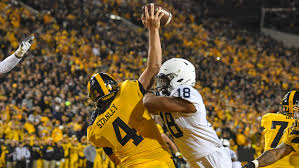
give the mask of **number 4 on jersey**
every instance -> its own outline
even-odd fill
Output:
[[[137,132],[134,128],[130,128],[127,124],[118,117],[113,122],[113,126],[117,139],[122,146],[123,146],[131,139],[133,139],[133,142],[137,147],[144,138],[140,135],[139,137],[136,133]],[[120,131],[120,127],[127,135],[124,137],[122,137]]]

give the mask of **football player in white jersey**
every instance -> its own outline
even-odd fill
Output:
[[[181,152],[188,161],[191,168],[231,168],[232,164],[230,156],[226,152],[214,130],[208,122],[206,116],[206,109],[200,94],[193,86],[195,85],[195,67],[187,60],[180,58],[173,58],[163,63],[157,76],[157,87],[159,91],[163,96],[157,96],[152,93],[147,93],[142,100],[146,108],[153,114],[159,114],[167,127],[174,138],[174,140]]]

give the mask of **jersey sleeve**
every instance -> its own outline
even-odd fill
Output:
[[[264,128],[265,128],[266,121],[265,116],[265,114],[262,118],[261,123],[261,127]]]
[[[12,54],[12,55],[8,57],[4,60],[0,62],[0,74],[9,72],[11,70],[18,64],[21,59],[16,58],[15,54]]]
[[[191,86],[183,85],[178,87],[173,90],[172,91],[170,95],[171,96],[175,97],[179,97],[190,102],[191,103],[195,104],[199,104],[200,101],[202,101],[202,98],[198,91],[194,88]]]
[[[261,125],[261,126],[264,130],[271,129],[271,123],[273,119],[271,116],[270,112],[269,114],[266,114],[262,116]]]
[[[138,81],[137,80],[139,88],[139,89],[142,94],[143,95],[144,95],[146,91],[145,90],[142,84]]]

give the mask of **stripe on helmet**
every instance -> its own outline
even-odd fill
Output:
[[[294,96],[296,92],[297,91],[291,91],[289,98],[289,113],[293,113],[293,102]]]
[[[104,95],[108,95],[109,93],[108,89],[105,84],[102,78],[98,73],[96,76],[95,74],[95,77],[100,86],[104,93]]]

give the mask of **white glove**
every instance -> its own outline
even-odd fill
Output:
[[[29,49],[31,45],[31,43],[27,41],[23,41],[17,50],[16,49],[15,56],[20,59],[24,56],[24,55]]]

